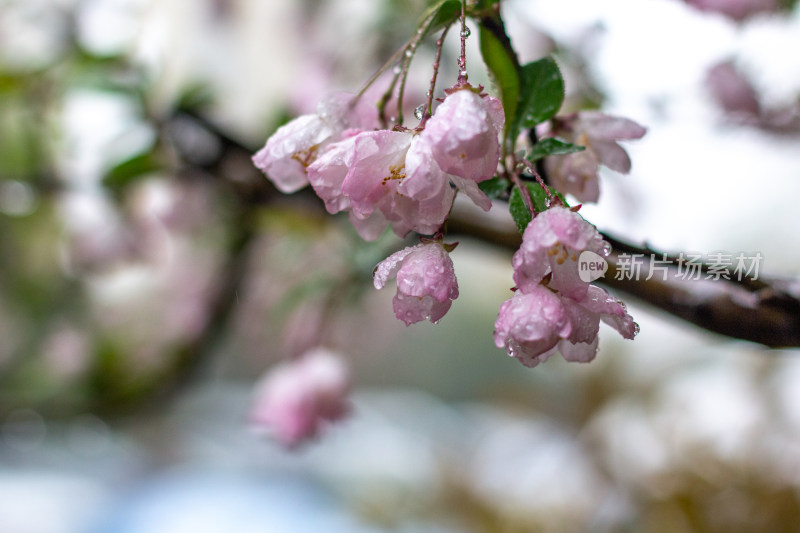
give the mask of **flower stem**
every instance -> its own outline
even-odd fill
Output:
[[[538,183],[545,192],[548,198],[548,205],[552,205],[554,203],[561,204],[561,200],[553,194],[540,175],[537,171],[533,163],[526,159],[522,157],[522,162]]]
[[[432,104],[434,96],[436,82],[440,66],[440,62],[444,41],[450,27],[446,26],[436,44],[436,52],[433,67],[433,73],[427,95],[426,111],[420,122],[419,126],[421,129],[432,115]]]
[[[468,35],[468,31],[466,25],[466,0],[462,0],[460,20],[461,24],[460,39],[461,46],[460,55],[458,62],[459,68],[458,85],[462,86],[467,83],[466,58],[466,39]]]

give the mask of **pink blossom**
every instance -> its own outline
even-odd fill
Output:
[[[758,95],[755,88],[751,82],[736,66],[733,61],[725,61],[714,66],[707,72],[706,83],[716,101],[726,112],[746,118],[758,117],[761,111]]]
[[[587,250],[607,256],[610,248],[593,225],[587,222],[577,213],[562,207],[554,207],[539,214],[530,222],[523,235],[523,242],[511,261],[514,267],[514,281],[520,289],[527,292],[542,282],[546,276],[550,276],[548,284],[551,288],[577,300],[584,298],[589,284],[580,279],[578,271],[578,259],[581,253]]]
[[[309,180],[317,193],[325,202],[326,207],[330,213],[346,210],[351,211],[351,219],[364,239],[376,238],[388,222],[400,237],[412,230],[425,234],[435,233],[444,222],[451,208],[454,195],[447,176],[432,159],[429,148],[421,136],[405,132],[380,130],[362,133],[333,145],[308,170]]]
[[[434,323],[438,322],[450,308],[452,301],[458,297],[458,286],[451,258],[440,242],[430,242],[403,249],[391,255],[377,266],[374,273],[374,284],[377,289],[382,289],[390,278],[397,277],[397,291],[393,301],[393,307],[396,317],[408,325],[427,319]]]
[[[525,366],[532,367],[545,360],[553,353],[560,340],[569,336],[572,330],[570,318],[559,296],[541,285],[537,285],[528,292],[517,291],[512,298],[502,304],[495,325],[494,339],[497,347],[506,349],[510,356],[518,358]]]
[[[500,348],[505,348],[510,355],[520,360],[525,366],[532,367],[544,361],[557,351],[569,362],[589,362],[597,355],[599,322],[604,321],[616,329],[624,338],[632,339],[638,331],[638,327],[626,310],[624,304],[599,287],[590,286],[581,300],[572,299],[541,285],[537,285],[526,292],[520,291],[502,305],[495,326],[495,344]]]
[[[250,417],[251,421],[256,427],[267,429],[279,442],[288,447],[292,447],[317,436],[325,423],[340,419],[348,412],[349,374],[339,355],[325,348],[315,348],[297,359],[277,366],[265,376],[257,387]]]
[[[719,13],[737,21],[741,21],[753,15],[764,12],[776,11],[779,3],[775,0],[685,0],[686,3],[702,11]]]
[[[349,129],[370,129],[377,124],[377,115],[360,101],[352,107],[353,96],[343,93],[337,93],[319,103],[316,113],[303,115],[280,127],[267,141],[264,147],[253,156],[253,163],[266,174],[279,190],[285,193],[293,193],[308,184],[306,169],[322,152],[325,146],[342,138],[342,133]]]
[[[466,88],[450,93],[436,110],[433,116],[427,123],[421,135],[430,144],[433,157],[443,171],[454,176],[478,182],[494,177],[499,160],[499,138],[504,126],[504,113],[500,100],[487,96],[481,96],[471,89]]]
[[[553,119],[553,127],[548,134],[560,137],[570,142],[587,147],[584,151],[566,155],[548,157],[545,162],[548,175],[553,185],[562,193],[574,195],[580,202],[596,202],[599,196],[598,167],[601,164],[615,171],[625,174],[631,170],[631,161],[625,150],[616,142],[625,139],[639,139],[646,133],[646,129],[629,119],[607,115],[597,112],[581,112],[570,116]]]

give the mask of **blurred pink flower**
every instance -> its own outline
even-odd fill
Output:
[[[251,408],[250,421],[257,428],[265,428],[282,444],[288,447],[294,447],[317,436],[324,424],[342,418],[349,410],[348,398],[350,386],[349,374],[340,356],[328,349],[319,347],[307,352],[299,358],[275,367],[263,378],[257,387]]]
[[[438,322],[448,311],[454,299],[458,298],[458,286],[451,258],[440,242],[430,242],[403,249],[393,254],[376,266],[374,274],[374,284],[377,289],[382,289],[390,278],[397,277],[397,292],[393,300],[393,307],[396,317],[408,325],[427,319],[434,323]]]
[[[565,155],[548,157],[545,161],[545,167],[551,182],[560,192],[572,194],[581,202],[596,202],[599,197],[598,166],[601,164],[620,173],[628,173],[631,168],[631,161],[625,150],[616,142],[625,139],[638,139],[644,136],[646,129],[635,122],[628,119],[607,115],[597,112],[587,111],[553,119],[551,128],[547,135],[560,137],[570,142],[587,147],[583,151]]]
[[[726,112],[744,117],[757,118],[761,111],[757,92],[750,81],[736,66],[733,61],[725,61],[715,65],[707,72],[706,83],[715,100]]]
[[[685,0],[686,3],[702,11],[719,13],[737,21],[741,21],[751,16],[759,13],[776,11],[779,8],[777,0]]]

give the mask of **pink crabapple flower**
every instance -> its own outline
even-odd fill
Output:
[[[454,194],[445,175],[432,160],[420,136],[405,132],[379,130],[361,133],[332,145],[323,155],[308,168],[308,178],[315,191],[324,202],[329,212],[349,211],[351,220],[361,236],[368,240],[375,240],[388,222],[400,237],[412,230],[426,234],[435,233],[446,219],[452,205]]]
[[[575,300],[581,300],[586,294],[589,284],[579,278],[578,260],[581,253],[586,250],[606,256],[610,253],[610,246],[603,239],[595,227],[574,211],[563,207],[554,207],[537,215],[528,225],[523,235],[523,241],[519,249],[513,256],[514,278],[515,283],[523,292],[527,292],[541,283],[549,275],[548,285],[553,289]]]
[[[514,296],[502,305],[495,326],[495,344],[527,366],[536,366],[558,350],[567,361],[587,362],[593,359],[597,352],[599,324],[601,320],[612,326],[625,338],[632,339],[638,331],[638,327],[628,313],[623,303],[603,290],[580,278],[578,261],[582,252],[587,251],[607,256],[611,249],[594,226],[584,220],[578,213],[563,207],[554,207],[539,214],[530,222],[523,235],[523,243],[513,257],[514,279],[518,289]]]
[[[574,300],[550,289],[543,285],[538,285],[525,292],[517,291],[513,297],[502,304],[495,325],[494,339],[497,347],[506,349],[509,355],[516,358],[525,366],[533,367],[546,360],[558,350],[568,362],[590,362],[597,354],[599,324],[601,320],[615,328],[624,338],[632,339],[638,331],[638,327],[626,310],[624,304],[599,287],[591,285],[581,300]]]
[[[286,193],[295,192],[308,184],[306,169],[320,154],[324,147],[341,139],[348,130],[372,129],[377,126],[377,113],[369,106],[362,104],[361,99],[351,107],[354,96],[346,93],[335,93],[319,103],[316,113],[300,116],[279,128],[267,141],[264,147],[253,156],[254,165],[262,170],[280,191]]]
[[[553,119],[550,130],[545,135],[560,137],[570,142],[587,147],[583,151],[561,156],[552,156],[545,159],[545,167],[553,186],[564,194],[572,194],[581,202],[597,202],[599,195],[598,166],[601,164],[620,173],[627,174],[631,168],[631,161],[625,150],[618,144],[618,140],[638,139],[644,136],[646,129],[632,120],[592,111],[586,111]]]
[[[472,90],[461,89],[451,93],[438,108],[422,132],[385,130],[344,132],[342,141],[331,144],[307,169],[308,180],[330,213],[349,211],[351,220],[363,238],[373,241],[389,222],[397,235],[404,236],[411,230],[424,234],[433,234],[439,229],[449,214],[455,194],[451,183],[486,211],[491,207],[491,201],[476,184],[493,176],[499,160],[499,134],[503,126],[502,107],[497,99],[480,96]]]
[[[505,121],[503,107],[498,99],[488,96],[482,96],[470,88],[463,88],[451,92],[438,107],[435,113],[426,125],[421,135],[430,146],[433,158],[444,172],[477,183],[493,177],[496,171],[500,156],[499,137],[503,130]]]
[[[397,277],[397,291],[393,301],[393,307],[396,317],[408,325],[427,319],[437,324],[450,308],[452,301],[458,297],[458,286],[451,258],[441,242],[427,242],[398,251],[377,265],[374,274],[374,286],[379,290],[383,288],[390,278]]]
[[[325,348],[317,347],[307,352],[297,359],[278,365],[267,374],[257,386],[251,409],[250,420],[255,428],[266,430],[283,445],[291,448],[317,436],[325,423],[338,420],[345,416],[349,410],[348,398],[350,387],[349,373],[339,355]]]

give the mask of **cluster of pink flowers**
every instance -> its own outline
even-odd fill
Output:
[[[294,447],[317,436],[326,423],[341,419],[349,410],[348,400],[350,385],[349,374],[339,355],[325,348],[314,348],[297,359],[279,365],[266,375],[257,388],[251,410],[250,420],[255,428],[268,430],[276,440],[288,447]]]
[[[611,296],[604,290],[580,279],[578,263],[581,253],[588,251],[606,256],[611,249],[594,227],[583,219],[578,213],[563,207],[553,207],[535,217],[525,230],[522,245],[513,257],[514,277],[517,289],[513,297],[502,304],[495,326],[494,343],[527,366],[532,367],[545,360],[558,350],[567,361],[587,362],[593,359],[597,353],[599,324],[601,320],[612,326],[625,338],[632,339],[639,329],[621,301]]]
[[[343,103],[344,97],[322,104],[317,114],[301,116],[279,129],[254,157],[254,162],[283,192],[292,192],[310,183],[331,214],[346,210],[360,235],[367,240],[375,240],[390,223],[396,235],[404,236],[412,230],[424,234],[436,234],[451,210],[456,189],[461,190],[483,209],[488,210],[492,203],[476,184],[495,175],[499,159],[499,136],[504,126],[504,113],[500,101],[466,85],[451,90],[421,130],[393,129],[376,129],[377,119],[362,110],[362,105]]]
[[[646,133],[646,129],[635,122],[628,119],[603,114],[598,112],[589,111],[576,113],[565,117],[558,117],[552,120],[551,129],[544,134],[560,137],[572,143],[584,146],[585,150],[567,155],[550,157],[545,160],[547,174],[553,186],[564,194],[572,194],[581,202],[597,202],[599,194],[598,166],[601,164],[620,173],[627,174],[631,168],[631,161],[625,150],[616,141],[628,139],[639,139]]]

